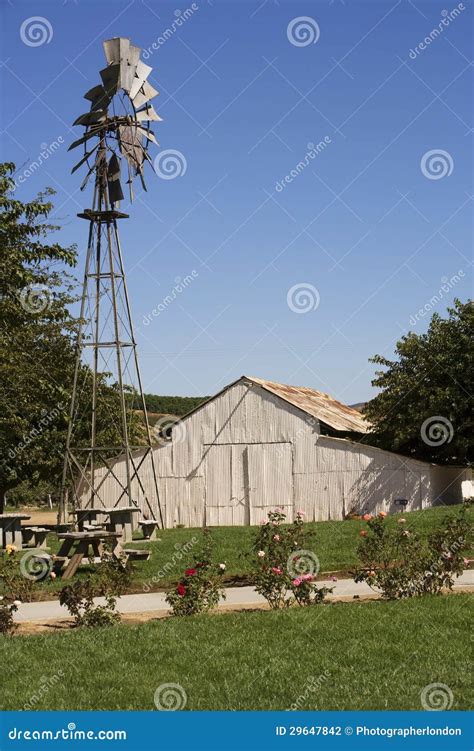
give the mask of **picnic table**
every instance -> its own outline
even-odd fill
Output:
[[[18,549],[22,549],[22,543],[21,520],[29,520],[31,517],[25,514],[19,514],[11,513],[9,514],[0,514],[0,548],[6,548],[7,545],[15,545]]]
[[[119,535],[114,532],[98,530],[98,531],[60,533],[58,536],[63,541],[56,557],[56,562],[54,568],[55,573],[62,573],[62,579],[70,579],[76,572],[83,559],[89,557],[89,549],[91,548],[94,556],[101,557],[104,549],[104,542],[110,539],[113,543],[112,554],[118,558],[123,552],[123,548],[118,540]]]
[[[105,513],[109,514],[110,522],[107,526],[109,530],[117,534],[121,538],[122,542],[130,542],[133,538],[133,531],[137,525],[134,524],[133,513],[140,513],[140,509],[135,506],[127,506],[125,507],[117,507],[105,509]]]

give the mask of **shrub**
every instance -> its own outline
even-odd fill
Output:
[[[17,611],[21,601],[11,601],[0,595],[0,634],[5,635],[11,634],[17,627],[13,618],[13,613]]]
[[[464,555],[469,546],[470,525],[466,517],[466,507],[455,517],[446,517],[437,530],[428,536],[426,540],[421,539],[417,533],[406,528],[406,520],[402,517],[398,519],[395,527],[388,523],[383,512],[374,518],[370,515],[363,516],[369,529],[361,531],[362,541],[357,552],[362,565],[354,572],[355,582],[364,581],[373,588],[381,591],[385,599],[397,599],[421,595],[425,593],[439,593],[443,587],[452,588],[455,576],[461,573],[465,565]]]
[[[5,551],[0,554],[0,580],[2,593],[0,596],[0,634],[7,635],[12,633],[17,628],[12,615],[17,611],[22,599],[22,594],[28,595],[34,583],[24,579],[21,574],[18,563],[15,557],[16,548],[12,545],[7,545]]]
[[[193,555],[193,563],[184,572],[178,583],[177,587],[167,594],[166,600],[171,606],[173,616],[185,616],[207,611],[218,604],[220,597],[224,598],[225,594],[220,583],[220,578],[225,570],[225,563],[216,564],[212,561],[213,545],[210,531],[205,528],[200,549]]]
[[[251,580],[257,592],[265,597],[271,608],[278,609],[288,607],[295,602],[299,605],[304,606],[321,602],[332,589],[324,587],[318,589],[314,584],[319,568],[318,558],[313,552],[303,548],[307,535],[304,529],[303,514],[298,512],[292,524],[284,524],[286,516],[281,510],[277,509],[268,513],[266,521],[262,521],[254,543],[252,556],[254,572]]]
[[[116,611],[117,600],[125,590],[131,579],[131,567],[124,557],[116,558],[108,548],[102,555],[101,560],[95,571],[84,579],[78,579],[73,583],[62,588],[59,595],[60,604],[66,606],[69,612],[74,618],[77,626],[98,627],[112,625],[120,620],[120,616]],[[93,603],[96,597],[105,597],[105,604],[101,605]]]
[[[7,545],[5,551],[0,554],[0,593],[12,600],[19,600],[23,602],[31,601],[32,595],[36,588],[35,582],[35,578],[29,576],[22,572],[18,558],[16,556],[16,547],[12,545]]]

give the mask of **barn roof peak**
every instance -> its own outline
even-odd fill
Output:
[[[263,379],[253,376],[242,376],[241,380],[245,380],[257,384],[266,390],[321,421],[336,430],[363,433],[368,433],[370,429],[370,424],[359,411],[340,402],[329,395],[320,391],[306,387],[287,385]]]

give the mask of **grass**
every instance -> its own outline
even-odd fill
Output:
[[[468,709],[472,702],[466,656],[470,643],[471,595],[455,594],[394,602],[338,603],[291,610],[209,615],[153,621],[135,627],[120,625],[94,631],[82,629],[52,634],[1,638],[3,678],[0,705],[1,710],[21,709],[37,694],[36,710],[153,710],[155,690],[164,683],[178,684],[187,695],[187,710],[274,710],[291,708],[329,710],[421,710],[420,693],[427,684],[446,683],[453,695],[452,709]]]
[[[135,563],[132,586],[129,591],[155,591],[169,588],[179,577],[186,566],[192,562],[193,548],[192,539],[200,540],[201,529],[172,529],[159,531],[161,542],[144,542],[138,539],[129,546],[149,548],[152,552],[149,560]],[[349,572],[357,563],[357,547],[360,541],[359,531],[366,526],[364,522],[357,520],[309,523],[305,525],[308,532],[307,547],[315,552],[320,559],[320,572]],[[250,551],[256,534],[256,527],[214,527],[212,531],[215,547],[215,559],[226,563],[226,575],[223,582],[228,585],[245,583],[251,568],[251,563],[246,554]],[[427,536],[447,516],[455,515],[461,506],[433,508],[404,514],[407,521],[406,527]],[[62,585],[60,578],[40,584],[38,597],[53,595]],[[51,534],[48,541],[51,551],[58,552],[59,540]],[[390,516],[389,523],[395,525],[401,514]],[[79,571],[78,576],[87,575],[88,567],[84,566]]]

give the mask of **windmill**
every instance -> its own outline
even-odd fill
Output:
[[[159,94],[147,80],[152,69],[140,60],[141,49],[125,38],[113,38],[103,43],[107,65],[100,73],[101,83],[88,91],[83,97],[90,103],[89,111],[79,116],[73,124],[86,127],[84,134],[70,145],[69,150],[82,147],[83,155],[73,168],[72,174],[85,164],[87,169],[81,190],[93,179],[92,207],[77,215],[90,223],[82,294],[75,369],[64,464],[59,522],[66,522],[69,493],[74,507],[139,506],[138,497],[146,515],[158,516],[163,524],[152,445],[152,437],[145,404],[118,229],[118,221],[129,217],[117,208],[123,199],[122,172],[126,175],[129,197],[133,200],[133,180],[138,177],[145,191],[144,166],[149,161],[148,146],[156,141],[151,129],[151,122],[161,120],[149,101]],[[119,474],[115,467],[117,457],[125,471]],[[141,474],[146,470],[149,478],[145,489]],[[100,404],[103,393],[110,402]],[[104,414],[108,429],[104,431]]]

